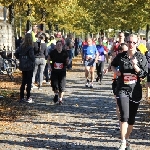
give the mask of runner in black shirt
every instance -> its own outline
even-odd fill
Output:
[[[121,124],[120,122],[121,132],[121,144],[119,148],[119,150],[125,150],[125,148],[130,145],[129,144],[129,143],[125,141],[128,140],[131,132],[132,132],[134,121],[135,123],[135,118],[142,95],[142,88],[140,82],[140,78],[145,78],[147,74],[148,70],[148,64],[146,58],[146,57],[136,50],[137,39],[137,35],[131,35],[128,39],[128,50],[129,51],[118,54],[113,60],[111,64],[111,68],[114,73],[118,76],[117,83],[117,90],[116,94],[117,98],[117,102],[119,107],[120,114],[120,118]],[[119,71],[116,70],[116,66],[117,68],[119,65]]]
[[[62,104],[62,100],[63,96],[66,83],[66,67],[69,63],[69,59],[68,54],[66,50],[62,50],[62,41],[57,41],[56,44],[56,49],[50,52],[49,56],[48,57],[48,66],[51,71],[51,85],[53,90],[55,94],[54,99],[53,99],[55,103],[58,101],[58,97],[59,99],[59,104]],[[50,66],[50,61],[52,61],[51,65]]]

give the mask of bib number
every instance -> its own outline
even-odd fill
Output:
[[[92,55],[86,55],[86,60],[92,59]]]
[[[63,63],[56,63],[55,61],[54,65],[54,69],[63,69]]]
[[[124,84],[133,84],[137,82],[137,76],[134,74],[128,73],[124,73]]]

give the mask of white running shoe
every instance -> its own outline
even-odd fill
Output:
[[[89,80],[87,78],[87,84],[86,82],[85,87],[88,87],[89,85]]]
[[[25,101],[28,103],[33,103],[35,102],[31,99],[33,98],[29,98]]]
[[[118,150],[126,150],[126,142],[122,142],[122,140],[120,146]]]
[[[93,84],[91,82],[90,87],[91,88],[93,88]]]

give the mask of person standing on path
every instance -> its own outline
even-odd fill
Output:
[[[34,43],[34,47],[35,59],[35,67],[33,73],[32,84],[32,88],[38,88],[40,90],[42,90],[43,77],[43,73],[45,68],[46,62],[46,57],[48,56],[47,47],[45,41],[45,35],[43,34],[42,33],[39,37],[38,41]],[[38,70],[39,67],[39,82],[38,87],[37,87],[34,85],[35,79],[36,74]]]
[[[25,38],[23,42],[17,50],[16,49],[15,55],[18,60],[19,58],[20,65],[19,63],[19,68],[22,72],[22,81],[20,89],[20,102],[25,102],[23,101],[30,103],[32,103],[33,102],[31,97],[30,96],[31,87],[32,81],[33,72],[35,60],[33,45],[32,39],[32,35],[29,33],[28,32],[25,36]],[[27,93],[27,97],[25,100],[24,96],[24,92],[26,84],[27,84],[27,88],[26,89]]]
[[[125,149],[130,147],[129,141],[129,137],[133,129],[133,124],[134,126],[135,119],[142,95],[142,87],[140,83],[140,78],[144,78],[147,76],[148,70],[148,64],[145,56],[138,52],[136,48],[137,40],[138,40],[136,35],[130,35],[127,42],[128,44],[128,51],[123,52],[117,55],[113,60],[111,64],[111,68],[114,73],[118,76],[117,83],[116,95],[120,113],[120,118],[121,138],[121,143],[118,150],[125,150]],[[119,71],[115,68],[119,66]]]
[[[72,70],[72,60],[73,56],[72,51],[72,44],[71,40],[68,40],[65,44],[65,48],[63,48],[67,51],[69,58],[69,62],[70,62],[67,66],[67,71]]]
[[[57,41],[56,44],[56,49],[55,49],[52,51],[50,53],[48,57],[47,64],[48,62],[48,67],[51,72],[51,82],[52,90],[53,90],[55,95],[53,99],[54,103],[59,102],[60,106],[63,102],[62,99],[63,97],[66,84],[66,67],[69,63],[69,59],[67,51],[62,49],[63,46],[62,41]],[[52,61],[51,65],[50,62],[50,61]]]

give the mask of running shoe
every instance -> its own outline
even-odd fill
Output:
[[[29,98],[25,101],[28,103],[33,103],[35,102],[31,99],[33,98]]]
[[[55,95],[53,99],[53,100],[55,104],[58,100],[58,95],[55,94]]]
[[[124,150],[131,150],[130,145],[130,143],[127,139],[126,142],[126,149]]]
[[[61,99],[59,102],[59,105],[62,105],[63,103],[63,101]]]
[[[126,150],[126,142],[121,142],[121,143],[118,150]]]
[[[90,88],[93,88],[93,84],[90,84]]]
[[[99,81],[99,77],[97,77],[96,80],[97,83]]]
[[[86,82],[85,87],[88,87],[89,85],[89,80],[87,78],[87,84]]]

